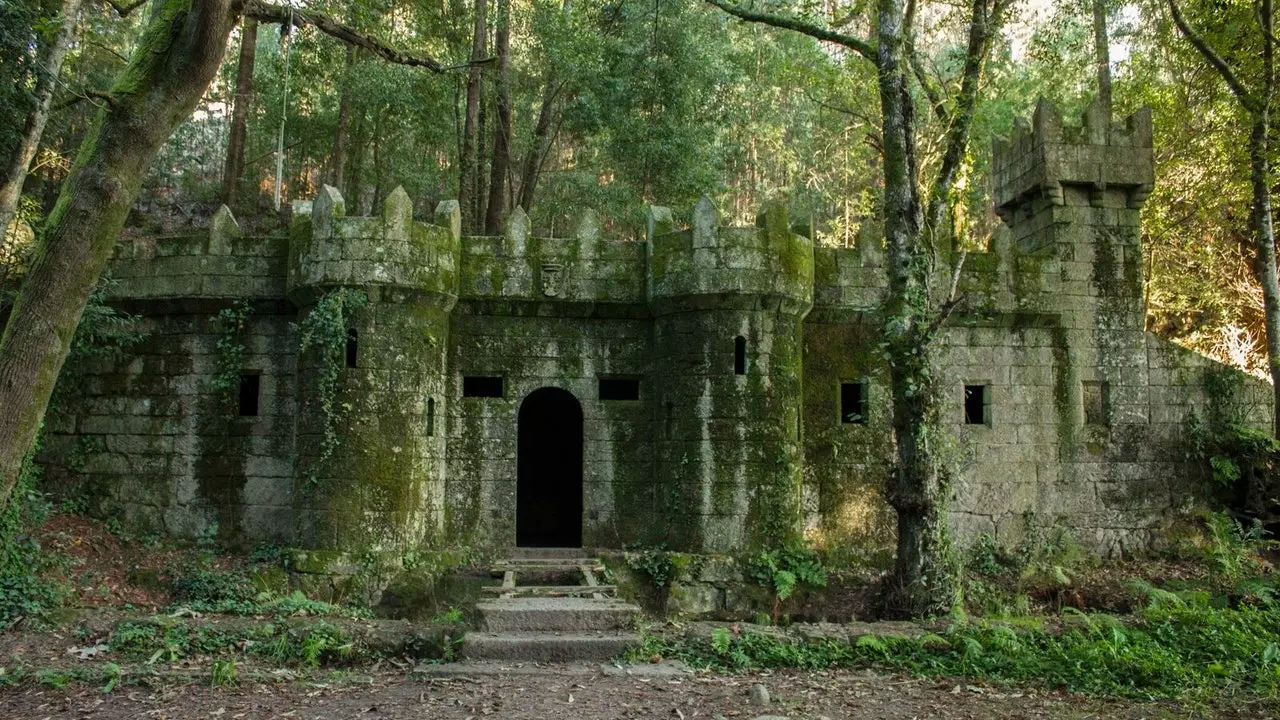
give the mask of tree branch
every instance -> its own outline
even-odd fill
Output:
[[[920,86],[924,92],[936,117],[943,123],[950,123],[950,118],[945,107],[945,102],[938,88],[929,76],[913,44],[908,48],[908,58],[910,66]]]
[[[761,12],[741,7],[726,0],[704,0],[727,13],[748,22],[758,23],[801,33],[822,41],[834,43],[852,50],[867,59],[875,63],[875,51],[870,43],[861,39],[825,28],[810,24],[795,18]]]
[[[244,15],[265,23],[288,24],[298,27],[310,25],[322,32],[350,45],[364,49],[391,63],[424,68],[436,73],[441,73],[446,69],[440,62],[429,56],[415,56],[397,50],[377,39],[364,34],[325,15],[311,11],[271,4],[260,0],[250,0],[245,5]]]
[[[1183,15],[1175,0],[1168,0],[1173,19],[1180,32],[1218,72],[1247,111],[1256,113],[1261,109],[1258,101],[1236,76],[1234,72],[1225,60],[1207,44],[1203,37],[1194,30]]]

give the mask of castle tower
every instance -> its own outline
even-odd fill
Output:
[[[1054,373],[1061,459],[1080,459],[1079,454],[1098,454],[1114,440],[1122,440],[1125,427],[1145,426],[1149,421],[1147,364],[1143,294],[1143,258],[1140,240],[1140,209],[1154,186],[1151,113],[1144,108],[1123,121],[1113,122],[1101,104],[1095,101],[1085,113],[1080,127],[1065,126],[1057,108],[1041,99],[1031,126],[1020,121],[1011,139],[994,143],[995,200],[997,212],[1012,231],[1017,264],[1014,277],[1017,311],[1025,317],[1056,317],[1059,359]]]
[[[387,198],[382,217],[346,217],[343,199],[335,189],[326,185],[312,204],[310,214],[297,213],[292,227],[287,291],[290,299],[301,308],[300,333],[315,326],[328,354],[314,348],[298,357],[299,403],[295,492],[298,543],[304,548],[397,554],[430,541],[440,531],[443,516],[446,406],[445,377],[450,311],[457,300],[458,203],[440,203],[436,226],[412,221],[412,201],[401,187]],[[344,290],[360,299],[339,311],[336,300]]]
[[[811,240],[792,233],[782,206],[767,207],[753,228],[719,228],[718,211],[707,197],[695,207],[692,229],[675,231],[667,208],[649,209],[648,299],[654,320],[651,386],[656,389],[654,426],[655,470],[659,506],[666,511],[674,547],[694,551],[721,552],[775,545],[795,535],[799,530],[801,481],[802,320],[812,306],[814,258]]]

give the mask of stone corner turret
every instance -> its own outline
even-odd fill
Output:
[[[435,211],[436,225],[413,221],[413,202],[403,187],[398,187],[384,200],[382,216],[366,217],[347,217],[344,199],[336,188],[325,185],[310,203],[295,203],[293,224],[291,228],[287,287],[290,298],[300,305],[306,305],[328,289],[340,287],[358,287],[392,297],[425,296],[451,308],[457,296],[457,273],[459,249],[459,215],[456,201],[442,202]]]
[[[994,196],[997,213],[1009,223],[1017,209],[1034,200],[1043,200],[1054,205],[1064,205],[1067,200],[1064,187],[1078,187],[1088,191],[1089,204],[1101,205],[1107,189],[1123,191],[1124,207],[1139,209],[1154,187],[1154,163],[1152,147],[1152,115],[1149,107],[1144,107],[1123,120],[1113,121],[1102,103],[1095,100],[1084,113],[1080,126],[1065,126],[1060,109],[1042,98],[1038,103],[1031,124],[1018,120],[1011,138],[995,140],[993,152]]]
[[[812,307],[814,282],[814,244],[810,238],[793,230],[785,208],[781,203],[767,203],[751,227],[729,227],[720,225],[719,211],[712,200],[704,196],[693,209],[691,227],[681,230],[676,228],[670,208],[651,206],[646,213],[646,231],[648,243],[648,297],[651,308],[660,313],[690,305],[702,308],[717,304],[775,305],[781,310],[803,316]]]

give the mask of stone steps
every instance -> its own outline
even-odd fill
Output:
[[[597,559],[588,557],[534,557],[526,555],[494,563],[493,572],[504,577],[501,585],[481,588],[484,594],[498,597],[478,603],[477,609],[481,617],[480,629],[468,633],[464,640],[463,657],[474,660],[546,662],[605,661],[615,658],[640,640],[632,628],[640,612],[638,606],[613,598],[616,587],[598,584],[596,573],[603,569]],[[565,573],[577,573],[583,582],[578,585],[546,584],[518,584],[518,578],[560,583]]]
[[[529,662],[606,662],[616,657],[638,642],[636,633],[622,632],[570,633],[531,631],[492,633],[474,631],[467,634],[464,642],[463,655],[469,660],[491,660]]]
[[[568,632],[601,631],[617,631],[631,628],[639,614],[639,607],[621,600],[566,597],[562,598],[513,598],[478,603],[477,609],[483,619],[483,630],[490,632],[529,631]]]

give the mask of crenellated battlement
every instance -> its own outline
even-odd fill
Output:
[[[1063,186],[1077,186],[1086,189],[1089,204],[1100,205],[1107,189],[1123,192],[1125,206],[1136,209],[1143,204],[1154,186],[1154,162],[1152,150],[1152,116],[1149,108],[1142,108],[1121,122],[1112,121],[1104,107],[1096,100],[1084,113],[1079,126],[1065,125],[1059,108],[1042,98],[1037,105],[1031,124],[1020,118],[1010,139],[996,139],[993,150],[994,196],[997,213],[1008,222],[1016,210],[1037,199],[1059,206],[1069,203]]]

